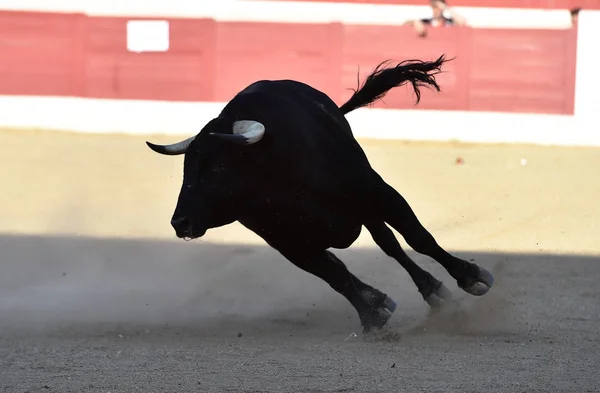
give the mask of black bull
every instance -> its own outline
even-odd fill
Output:
[[[442,56],[434,62],[406,61],[392,67],[378,66],[345,104],[339,107],[325,94],[305,84],[293,80],[257,81],[240,92],[195,136],[169,146],[148,145],[153,151],[168,155],[185,154],[182,186],[171,223],[178,237],[188,239],[202,237],[208,229],[223,226],[237,221],[254,232],[296,266],[321,278],[355,307],[364,331],[384,326],[397,306],[388,296],[357,278],[328,248],[349,248],[365,226],[378,246],[406,269],[425,301],[432,307],[439,307],[452,296],[444,285],[407,256],[387,224],[397,230],[414,250],[432,258],[442,265],[464,291],[476,296],[484,295],[493,285],[493,277],[487,270],[446,252],[422,225],[405,199],[378,175],[355,139],[344,114],[377,101],[393,88],[411,82],[418,103],[420,99],[419,87],[431,86],[440,91],[435,76],[447,60]]]

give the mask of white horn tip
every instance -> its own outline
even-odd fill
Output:
[[[250,120],[242,120],[234,122],[232,130],[234,135],[240,135],[246,138],[246,143],[251,144],[256,143],[261,140],[264,135],[265,131],[265,126],[261,123],[256,121]]]

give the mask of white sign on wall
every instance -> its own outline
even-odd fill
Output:
[[[169,22],[165,20],[131,20],[127,22],[127,47],[128,51],[139,53],[146,52],[166,52],[169,48]]]

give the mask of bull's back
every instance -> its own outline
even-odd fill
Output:
[[[275,172],[299,187],[316,188],[319,193],[332,194],[357,193],[368,185],[372,170],[367,158],[362,149],[353,136],[349,124],[336,104],[324,93],[304,83],[291,80],[261,80],[253,83],[238,93],[224,110],[225,116],[233,116],[239,119],[246,118],[262,122],[271,136],[269,143],[265,143],[253,160],[262,168],[261,173],[271,173]]]
[[[318,116],[325,117],[329,120],[334,122],[339,126],[338,130],[350,135],[352,135],[351,128],[345,117],[336,104],[327,94],[311,86],[299,81],[285,79],[283,80],[261,80],[251,84],[241,91],[238,95],[242,96],[250,94],[271,94],[286,98],[295,104],[303,107],[306,111],[314,116]]]

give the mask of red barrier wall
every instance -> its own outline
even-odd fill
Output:
[[[73,95],[100,98],[170,100],[183,101],[210,101],[214,99],[213,88],[214,80],[216,22],[210,20],[170,19],[170,47],[168,52],[156,53],[133,53],[126,50],[126,22],[133,18],[101,18],[95,17],[88,19],[85,44],[80,50],[84,53],[85,62],[79,72],[85,77],[84,90]]]
[[[327,24],[256,23],[244,22],[216,22],[212,20],[170,19],[170,50],[164,53],[131,53],[126,50],[126,18],[90,17],[77,14],[56,14],[0,12],[0,94],[49,95],[67,95],[99,98],[192,101],[227,101],[239,90],[258,79],[292,78],[308,83],[330,95],[336,102],[341,103],[352,93],[349,89],[357,87],[357,73],[360,69],[361,80],[382,60],[434,59],[443,54],[455,58],[438,77],[443,93],[424,90],[419,108],[526,112],[572,114],[574,97],[576,30],[512,30],[456,28],[432,29],[426,39],[418,38],[410,27]],[[389,108],[412,108],[415,100],[409,88],[392,90],[376,107]]]
[[[0,94],[41,94],[69,95],[73,93],[78,71],[75,64],[75,49],[77,40],[83,37],[77,32],[79,15],[47,14],[27,13],[16,12],[12,13],[0,12]]]
[[[448,0],[447,2],[450,6],[473,7],[515,8],[525,8],[529,9],[533,8],[546,9],[571,9],[577,7],[596,10],[600,9],[600,1],[596,0]],[[415,5],[428,5],[428,0],[275,0],[278,1],[300,1],[323,2],[350,3],[373,4]]]

